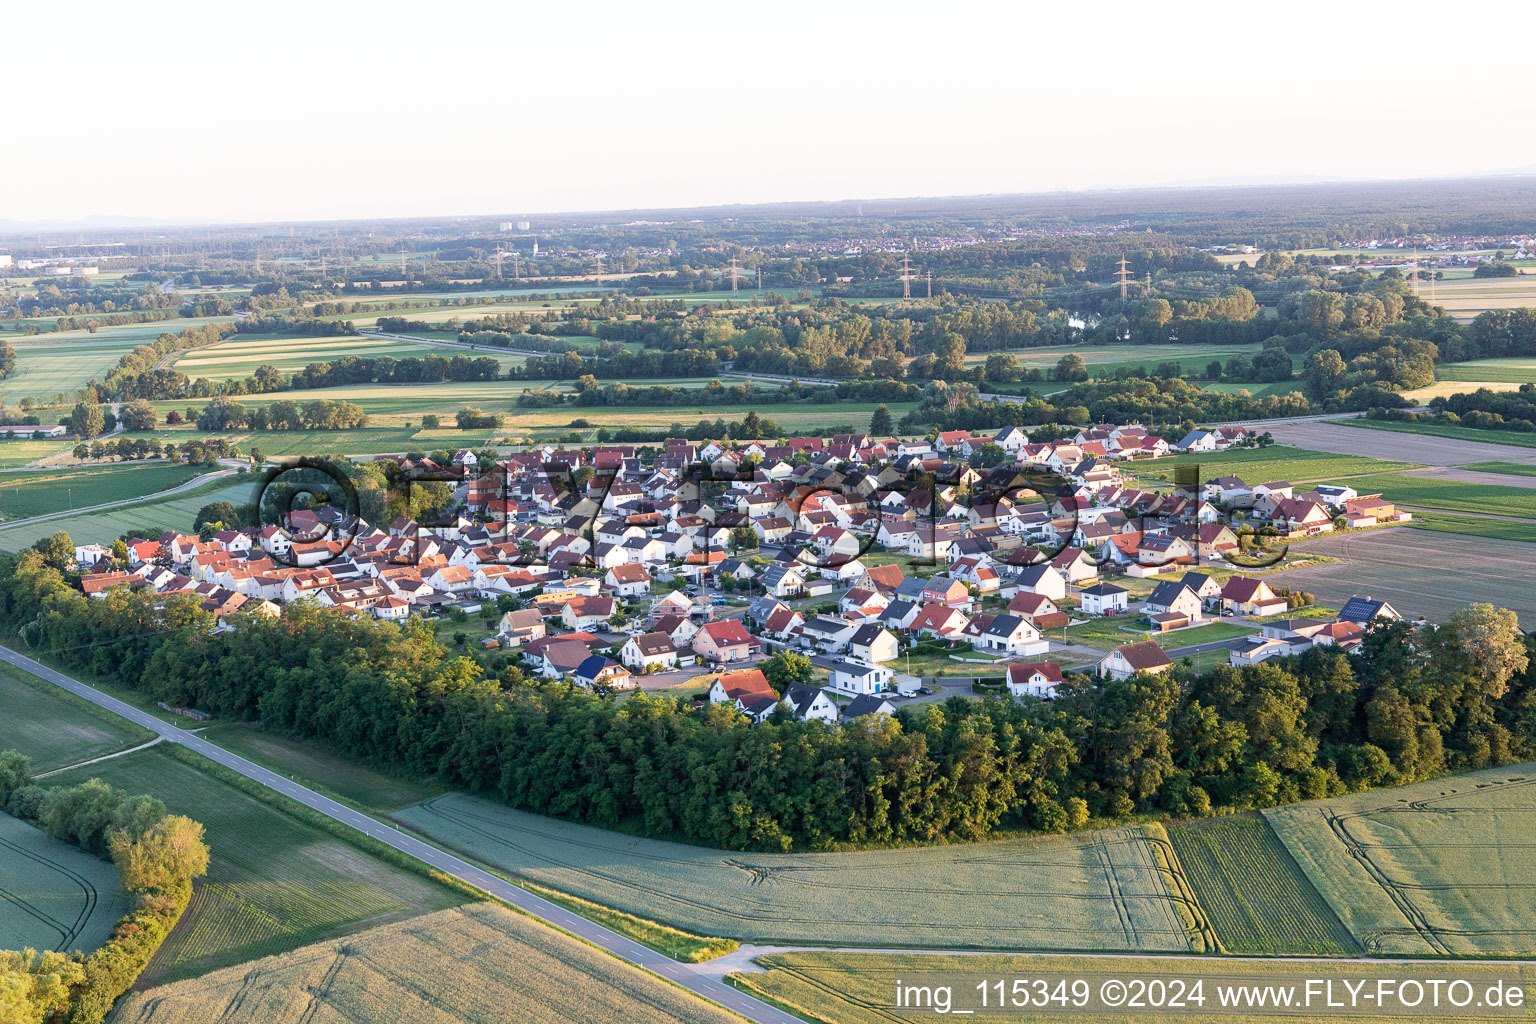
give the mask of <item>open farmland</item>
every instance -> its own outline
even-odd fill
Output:
[[[1449,382],[1499,382],[1513,384],[1536,383],[1536,357],[1508,357],[1438,364],[1435,369],[1437,379]],[[1475,385],[1470,384],[1462,391],[1475,389]]]
[[[1536,766],[1524,765],[1437,779],[1408,786],[1271,809],[1263,813],[1298,863],[1363,948],[1372,954],[1530,956],[1536,949],[1536,856],[1530,841],[1530,824],[1536,816]]]
[[[640,970],[514,912],[492,904],[479,904],[372,929],[341,941],[326,942],[201,977],[129,994],[113,1018],[119,1024],[327,1024],[346,1021],[389,1021],[404,1024],[568,1024],[629,1024],[666,1021],[681,1024],[737,1024],[742,1019]]]
[[[1225,452],[1184,455],[1128,464],[1128,470],[1139,479],[1161,483],[1172,483],[1177,467],[1198,466],[1202,481],[1225,475],[1239,476],[1250,485],[1282,480],[1294,483],[1330,480],[1337,478],[1415,468],[1415,463],[1356,456],[1281,446],[1263,448],[1234,449]]]
[[[1422,465],[1451,466],[1503,458],[1518,461],[1536,460],[1536,434],[1523,434],[1507,431],[1486,431],[1460,427],[1441,427],[1393,421],[1377,421],[1357,417],[1346,420],[1314,421],[1276,424],[1267,428],[1277,440],[1303,448],[1413,462]]]
[[[0,520],[27,518],[67,510],[72,503],[75,507],[99,504],[137,497],[148,497],[159,491],[181,484],[201,474],[204,469],[180,463],[150,463],[129,465],[79,466],[67,469],[11,473],[0,476]]]
[[[1247,814],[1179,824],[1167,829],[1173,847],[1223,949],[1237,953],[1346,955],[1360,951],[1349,933],[1303,873],[1262,816]]]
[[[1529,558],[1530,548],[1516,541],[1467,537],[1449,533],[1393,528],[1360,533],[1331,535],[1292,546],[1292,552],[1326,555],[1336,562],[1286,571],[1269,582],[1314,593],[1319,603],[1336,607],[1355,594],[1388,600],[1404,617],[1426,616],[1437,621],[1473,602],[1489,602],[1515,611],[1527,629],[1536,623],[1536,567]]]
[[[1036,949],[1186,951],[1191,948],[1175,897],[1165,886],[1151,841],[1141,828],[1130,827],[1077,836],[1010,840],[948,847],[827,854],[730,853],[629,836],[516,811],[487,801],[452,793],[395,813],[394,819],[430,838],[480,859],[508,875],[693,932],[755,942]]]
[[[189,910],[148,968],[147,977],[160,980],[186,977],[376,925],[462,904],[465,897],[404,870],[389,865],[268,804],[258,800],[156,747],[49,778],[54,783],[76,783],[95,776],[131,793],[147,792],[162,799],[173,813],[186,814],[205,825],[212,858],[207,877],[197,885]]]
[[[675,406],[653,407],[636,406],[619,408],[592,408],[574,407],[511,412],[499,435],[531,436],[542,441],[568,433],[572,419],[584,418],[594,425],[617,429],[666,430],[674,424],[689,426],[704,422],[740,420],[748,411],[748,407],[726,406]],[[764,405],[757,407],[760,417],[777,423],[782,433],[792,434],[834,427],[848,427],[854,430],[866,430],[877,402],[845,402],[833,404],[804,404]],[[898,420],[916,406],[914,402],[886,402],[893,417]]]
[[[19,440],[0,440],[0,469],[11,469],[26,466],[48,456],[67,450],[72,445],[66,440],[23,441]]]
[[[0,706],[5,712],[0,718],[0,750],[14,749],[30,758],[34,774],[74,764],[135,746],[152,738],[148,731],[68,695],[57,687],[42,682],[8,665],[0,665]]]
[[[365,384],[328,388],[276,392],[260,395],[240,396],[235,400],[249,408],[263,407],[279,401],[304,402],[314,400],[345,401],[358,405],[369,415],[372,427],[418,425],[423,414],[437,414],[444,424],[452,424],[459,409],[474,407],[520,415],[514,404],[525,389],[567,394],[575,390],[573,382],[533,382],[497,380],[400,385]],[[727,387],[746,382],[745,378],[726,375],[716,378],[636,379],[623,382],[636,388],[660,385],[699,391],[717,378]],[[635,412],[651,407],[570,407],[546,411],[565,414],[563,422],[585,417],[595,423],[603,421],[610,412]],[[189,405],[195,408],[199,400],[154,402],[162,417],[171,410],[184,411]],[[706,412],[716,409],[737,418],[745,414],[746,406],[708,407]],[[753,381],[756,391],[778,391],[782,385]],[[771,418],[772,406],[759,407],[759,414]]]
[[[1013,356],[1024,369],[1050,370],[1067,354],[1080,354],[1091,373],[1108,372],[1126,368],[1144,367],[1151,373],[1162,362],[1179,362],[1183,374],[1202,377],[1206,366],[1213,360],[1224,362],[1235,356],[1250,358],[1262,350],[1260,345],[1207,345],[1171,344],[1079,346],[1051,346],[1004,350],[1004,354]],[[964,357],[967,364],[981,364],[991,352],[974,352]],[[1266,385],[1256,383],[1239,387],[1261,388]]]
[[[262,365],[271,365],[288,374],[316,362],[334,362],[346,356],[373,358],[386,355],[398,359],[432,356],[451,358],[455,355],[496,358],[505,366],[522,358],[506,354],[363,335],[327,337],[287,337],[259,334],[237,334],[218,344],[188,351],[174,360],[172,368],[192,378],[205,377],[213,379],[242,378],[251,375]]]
[[[128,911],[128,898],[119,885],[118,871],[111,863],[51,837],[24,822],[0,813],[0,949],[81,950],[89,953],[108,939],[117,920]]]
[[[783,952],[760,958],[765,971],[747,970],[732,976],[738,988],[773,1000],[810,1020],[850,1024],[903,1024],[945,1019],[930,1008],[896,1007],[894,996],[898,977],[908,984],[942,981],[954,985],[953,1011],[972,1010],[962,1018],[975,1024],[1070,1021],[1085,1024],[1129,1024],[1150,1019],[1171,1024],[1257,1024],[1279,1020],[1315,1022],[1334,1018],[1367,1024],[1436,1019],[1402,1012],[1378,1015],[1352,1009],[1327,1013],[1267,1010],[1252,1012],[1223,1010],[1214,987],[1232,985],[1294,987],[1298,1000],[1309,978],[1330,981],[1335,992],[1343,992],[1346,983],[1373,988],[1378,979],[1468,978],[1480,993],[1496,981],[1526,986],[1536,981],[1536,970],[1527,965],[1456,964],[1452,975],[1444,964],[1382,964],[1316,961],[1309,962],[1167,959],[1152,964],[1145,960],[1059,956],[954,955],[854,952]],[[1063,979],[1070,998],[1072,980],[1085,979],[1090,997],[1095,997],[1106,980],[1204,980],[1204,1004],[1181,1011],[1147,1001],[1158,1009],[1106,1010],[1095,1000],[1081,1009],[1052,1002],[1045,1008],[986,1012],[979,1007],[975,984],[984,978],[994,984],[998,979],[1030,979],[1028,990],[1035,993],[1034,979],[1048,980],[1051,993]],[[1456,1010],[1453,1017],[1443,1006],[1438,1015],[1458,1023],[1530,1020],[1531,1009]]]
[[[1479,479],[1456,478],[1392,473],[1381,473],[1350,478],[1346,482],[1362,494],[1381,493],[1396,505],[1414,508],[1423,507],[1448,511],[1527,517],[1536,516],[1536,488],[1529,486],[1533,481],[1522,479],[1512,480],[1510,485],[1483,482]]]
[[[1536,306],[1536,275],[1524,274],[1511,278],[1479,278],[1467,277],[1436,282],[1433,303],[1442,307],[1456,319],[1465,322],[1487,310]]]
[[[230,476],[159,501],[152,499],[94,513],[85,513],[7,527],[0,524],[0,551],[18,551],[61,529],[82,542],[109,543],[125,533],[136,532],[142,535],[156,535],[166,529],[192,533],[196,514],[206,504],[227,500],[238,506],[253,501],[255,482]]]
[[[164,333],[178,333],[191,327],[230,321],[228,317],[215,318],[186,318],[101,328],[93,334],[84,330],[50,333],[10,339],[17,356],[16,370],[1,383],[7,402],[13,404],[25,395],[47,401],[60,392],[72,392],[94,378],[103,380],[124,354],[139,345],[151,342]]]

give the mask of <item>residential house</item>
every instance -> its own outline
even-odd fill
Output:
[[[1063,674],[1059,663],[1052,661],[1010,663],[1007,672],[1007,688],[1014,697],[1029,696],[1048,700],[1053,698],[1063,681]]]
[[[879,693],[887,689],[894,675],[893,670],[885,666],[840,659],[832,664],[829,671],[830,687],[838,692],[854,695]]]
[[[561,612],[561,620],[567,628],[573,630],[605,630],[614,612],[614,598],[604,596],[596,597],[578,597],[566,603]]]
[[[882,715],[889,716],[895,713],[895,708],[890,701],[876,694],[860,694],[842,710],[842,717],[844,721],[875,715]]]
[[[650,592],[651,578],[646,566],[639,564],[626,564],[609,568],[603,580],[616,596],[629,598],[643,596]]]
[[[661,632],[649,632],[629,637],[621,648],[620,659],[626,667],[635,672],[648,672],[670,670],[677,666],[677,648],[670,636]]]
[[[1125,612],[1128,608],[1129,594],[1125,589],[1106,583],[1101,583],[1080,591],[1080,601],[1083,612],[1090,615],[1111,615]]]
[[[871,622],[860,625],[849,640],[848,649],[853,659],[867,663],[883,663],[895,660],[898,653],[898,643],[895,635],[878,623]]]
[[[805,721],[818,720],[834,724],[839,718],[839,706],[820,688],[804,684],[796,683],[789,686],[784,695],[781,702],[789,707],[796,717]]]
[[[1368,595],[1366,597],[1352,596],[1341,609],[1338,617],[1339,621],[1355,622],[1367,628],[1377,619],[1397,620],[1402,618],[1401,614],[1385,600],[1375,600]]]
[[[1159,645],[1151,641],[1141,641],[1118,646],[1096,664],[1097,673],[1122,681],[1137,673],[1158,674],[1169,671],[1174,663]]]
[[[1057,604],[1045,595],[1031,592],[1018,592],[1010,601],[1006,609],[1009,614],[1021,615],[1027,618],[1042,631],[1064,627],[1069,623],[1069,616],[1059,608]]]
[[[518,645],[544,637],[546,633],[546,626],[543,618],[536,609],[521,609],[507,612],[501,618],[498,633],[511,645]]]
[[[1235,576],[1228,579],[1222,588],[1222,604],[1224,609],[1243,615],[1268,615],[1285,611],[1288,605],[1285,599],[1277,596],[1264,580],[1247,577]]]
[[[728,619],[704,624],[693,638],[693,646],[701,657],[713,663],[725,663],[749,659],[758,646],[757,641],[748,634],[739,620]]]
[[[980,649],[998,652],[1013,656],[1028,656],[1043,653],[1049,650],[1049,642],[1043,639],[1039,630],[1025,617],[1006,614],[999,614],[993,618],[973,644]]]

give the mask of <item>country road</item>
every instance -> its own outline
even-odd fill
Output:
[[[313,791],[218,746],[8,648],[0,646],[0,659],[62,688],[252,780],[522,910],[688,990],[760,1024],[804,1024],[798,1018],[732,988],[723,981],[723,967],[679,962],[558,906],[442,850]]]

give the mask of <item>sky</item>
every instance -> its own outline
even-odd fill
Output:
[[[6,11],[7,36],[50,43],[7,47],[10,152],[0,153],[0,221],[68,220],[94,215],[201,222],[309,220],[500,214],[1205,184],[1439,177],[1536,170],[1536,109],[1525,83],[1536,2],[1495,0],[1458,11],[1441,5],[1256,4],[1204,3],[881,2],[805,3],[464,2],[347,4],[277,0],[260,4],[76,2],[67,5],[15,4]]]

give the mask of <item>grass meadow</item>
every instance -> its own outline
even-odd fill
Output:
[[[1530,844],[1528,827],[1536,816],[1536,765],[1520,765],[1433,780],[1402,787],[1270,809],[1263,813],[1297,863],[1368,955],[1492,955],[1530,957],[1536,949],[1536,849]]]
[[[394,821],[487,864],[507,875],[692,932],[753,942],[1075,950],[1189,951],[1190,938],[1147,835],[1135,826],[1070,837],[1031,838],[945,847],[822,854],[730,853],[635,837],[516,811],[487,801],[452,793],[394,813]]]
[[[153,738],[150,732],[9,665],[0,664],[0,706],[5,712],[0,718],[0,750],[17,750],[31,759],[33,773],[46,772],[136,746]]]
[[[386,355],[398,359],[437,356],[449,358],[460,354],[476,358],[487,356],[498,359],[504,367],[524,360],[521,356],[363,335],[327,337],[288,337],[266,334],[237,334],[218,344],[188,351],[175,360],[171,367],[193,378],[204,377],[215,379],[248,377],[263,365],[271,365],[288,374],[317,362],[333,362],[347,356],[371,358]]]
[[[324,942],[187,981],[135,991],[122,1002],[113,1019],[118,1024],[308,1024],[312,1022],[393,1021],[441,1024],[501,1024],[512,1019],[522,1024],[632,1024],[648,1020],[684,1024],[739,1024],[740,1018],[605,953],[498,905],[482,903],[377,928],[337,941]]]
[[[28,949],[90,952],[109,938],[116,923],[127,911],[130,903],[120,884],[117,870],[111,863],[54,838],[23,822],[0,812],[0,949]]]
[[[185,814],[204,824],[212,856],[208,877],[198,883],[188,911],[146,971],[146,983],[188,977],[366,928],[460,905],[466,897],[376,858],[194,766],[195,754],[175,755],[156,747],[52,777],[47,781],[64,785],[95,776],[131,793],[149,793],[162,799],[173,813]]]

